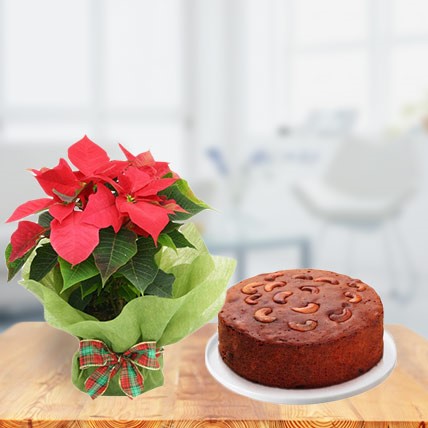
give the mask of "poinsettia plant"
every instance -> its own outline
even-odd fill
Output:
[[[16,231],[12,234],[10,243],[6,249],[6,258],[10,281],[25,263],[30,261],[28,280],[40,281],[48,275],[60,277],[62,288],[59,292],[65,296],[70,305],[93,316],[102,321],[115,318],[128,302],[140,296],[151,295],[171,298],[174,274],[165,272],[157,265],[156,256],[164,246],[175,250],[193,246],[180,230],[181,223],[208,206],[193,194],[186,181],[170,169],[168,163],[155,161],[150,152],[133,155],[120,144],[125,160],[112,160],[102,148],[85,136],[68,149],[68,157],[75,170],[66,159],[60,159],[58,165],[52,168],[32,169],[35,178],[47,196],[26,202],[16,209],[7,221],[19,221]],[[23,220],[27,216],[38,214],[38,221]]]

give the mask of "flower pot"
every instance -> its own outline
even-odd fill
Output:
[[[159,256],[159,265],[166,273],[174,273],[176,279],[173,285],[173,297],[169,298],[154,296],[142,296],[127,303],[119,315],[110,321],[102,321],[73,307],[60,292],[62,288],[61,277],[50,272],[41,282],[28,279],[28,261],[20,284],[37,296],[44,306],[45,319],[52,326],[67,332],[80,340],[93,339],[101,341],[113,352],[119,356],[140,342],[155,341],[158,348],[165,348],[163,352],[168,352],[168,345],[177,342],[193,332],[212,319],[223,305],[227,283],[234,270],[235,262],[229,258],[210,256],[194,224],[187,224],[180,230],[195,247],[173,250],[166,247]],[[84,369],[80,367],[78,349],[73,357],[72,372],[72,381],[77,388],[87,393],[85,382],[97,368],[93,367]],[[144,379],[144,393],[163,384],[163,357],[159,355],[160,370],[150,370],[139,366],[138,369]],[[116,373],[111,379],[104,395],[126,395],[119,384],[120,374]]]

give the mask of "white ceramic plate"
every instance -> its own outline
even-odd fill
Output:
[[[368,372],[352,380],[328,387],[308,389],[284,389],[266,386],[251,382],[241,377],[235,373],[223,362],[218,351],[218,336],[216,333],[208,342],[206,348],[205,359],[206,367],[214,378],[225,387],[238,394],[257,400],[279,404],[313,404],[343,399],[355,395],[359,394],[372,388],[385,380],[395,367],[397,355],[395,344],[390,334],[384,331],[384,352],[383,357],[379,363]]]

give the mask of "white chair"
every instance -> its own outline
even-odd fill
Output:
[[[296,194],[308,210],[320,218],[325,228],[331,225],[343,225],[349,227],[352,233],[360,229],[371,230],[378,229],[384,232],[385,255],[389,258],[389,265],[394,266],[391,246],[396,245],[402,256],[409,274],[415,274],[411,259],[399,231],[397,220],[407,201],[415,192],[418,182],[417,163],[411,141],[394,141],[374,142],[361,139],[353,139],[341,144],[323,175],[316,179],[309,179],[298,182],[295,187]],[[391,293],[399,295],[399,287],[396,280],[391,277],[392,284]]]

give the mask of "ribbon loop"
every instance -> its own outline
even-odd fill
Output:
[[[157,370],[160,368],[158,359],[163,349],[158,350],[156,347],[156,342],[142,342],[136,345],[135,345],[122,355],[131,359],[138,365],[145,368],[153,370]]]
[[[79,347],[79,361],[80,369],[86,369],[90,367],[96,367],[96,370],[85,380],[85,388],[88,394],[94,399],[99,396],[104,394],[108,387],[110,381],[119,371],[119,385],[123,392],[130,398],[135,397],[143,393],[144,387],[144,379],[137,366],[152,370],[160,370],[160,365],[158,359],[163,351],[163,348],[156,348],[156,342],[142,342],[135,345],[123,353],[115,353],[110,350],[104,342],[97,340],[86,340],[80,340]]]
[[[135,397],[139,395],[143,392],[144,386],[144,379],[142,375],[133,361],[127,359],[123,359],[122,369],[120,373],[119,383],[121,388],[125,393],[129,397]]]

